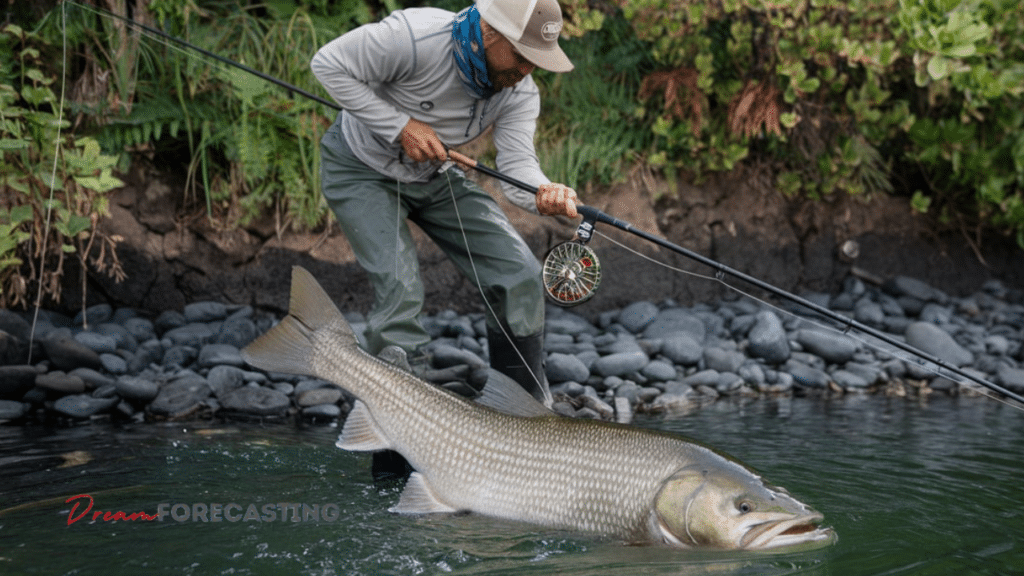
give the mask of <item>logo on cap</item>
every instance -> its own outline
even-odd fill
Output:
[[[558,39],[562,26],[562,22],[556,21],[549,21],[542,26],[541,33],[542,37],[548,42],[555,41]]]

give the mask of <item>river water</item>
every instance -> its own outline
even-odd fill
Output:
[[[363,575],[398,574],[635,575],[660,574],[698,575],[1020,574],[1024,566],[1024,412],[988,399],[940,397],[925,402],[874,395],[825,400],[807,398],[719,402],[690,413],[637,419],[636,425],[682,433],[733,455],[823,513],[838,535],[838,542],[823,549],[764,554],[683,551],[657,546],[629,546],[598,538],[471,516],[400,517],[386,512],[398,499],[397,487],[375,487],[369,480],[369,456],[335,449],[336,428],[259,425],[140,424],[120,427],[100,423],[69,428],[0,427],[0,574],[318,574]],[[163,521],[113,520],[115,512],[156,514],[160,509],[169,513]]]

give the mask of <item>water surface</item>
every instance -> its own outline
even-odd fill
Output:
[[[70,428],[0,427],[0,574],[107,574],[113,568],[123,573],[174,574],[360,574],[698,575],[1016,574],[1024,563],[1024,412],[984,398],[935,398],[926,403],[883,397],[850,397],[825,401],[806,398],[717,403],[688,414],[637,419],[636,425],[678,432],[731,454],[820,511],[839,534],[838,543],[825,549],[767,554],[680,551],[658,546],[625,546],[615,541],[473,516],[402,517],[386,512],[398,499],[397,488],[378,488],[369,481],[369,456],[335,449],[336,428],[256,425],[141,424],[121,427],[98,423]],[[94,511],[156,514],[161,505],[177,514],[160,521],[91,519]],[[79,494],[92,496],[93,510],[81,515],[89,501]],[[214,522],[213,505],[222,506]]]

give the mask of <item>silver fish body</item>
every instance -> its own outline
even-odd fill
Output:
[[[831,530],[816,527],[821,515],[776,489],[768,488],[750,470],[710,449],[674,435],[610,423],[566,418],[550,414],[512,382],[507,390],[509,401],[537,404],[513,414],[474,403],[428,383],[359,349],[353,332],[335,306],[307,271],[294,269],[290,316],[242,352],[248,363],[266,370],[309,374],[336,383],[359,399],[347,419],[337,446],[351,450],[395,450],[404,456],[415,469],[394,511],[405,513],[469,511],[495,517],[613,536],[632,542],[666,542],[674,545],[731,548],[761,548],[832,539]]]

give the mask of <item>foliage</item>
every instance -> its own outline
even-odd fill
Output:
[[[589,32],[585,39],[564,42],[564,49],[576,67],[573,72],[562,74],[535,71],[534,75],[544,94],[537,145],[542,167],[549,178],[585,192],[586,187],[596,184],[609,184],[621,181],[629,163],[637,162],[650,148],[653,138],[648,128],[637,121],[638,103],[636,97],[644,71],[652,66],[643,45],[634,35],[620,13],[608,15],[600,13],[601,30]]]
[[[657,67],[645,80],[639,95],[650,103],[645,119],[657,137],[652,161],[669,169],[687,170],[699,177],[709,172],[729,170],[740,162],[761,161],[774,168],[776,185],[782,192],[819,198],[838,192],[865,196],[893,191],[895,166],[916,165],[931,186],[915,192],[913,204],[919,210],[938,203],[949,213],[976,214],[980,219],[1013,231],[1024,247],[1024,139],[1021,91],[1024,86],[1024,7],[1011,0],[736,0],[618,0],[638,37],[648,42]]]
[[[122,42],[118,31],[127,25],[114,18],[78,7],[68,13],[70,40],[85,45],[89,55],[76,85],[98,85],[94,90],[76,92],[74,109],[93,122],[92,128],[105,151],[144,154],[182,165],[189,197],[204,204],[208,215],[231,227],[272,211],[280,227],[313,228],[327,217],[319,195],[318,139],[333,119],[334,111],[245,72],[153,36],[143,39],[128,65],[117,48]],[[363,0],[344,0],[340,2],[277,0],[256,5],[234,1],[185,2],[157,0],[147,3],[137,0],[131,8],[132,17],[140,23],[155,26],[222,57],[248,65],[305,90],[325,95],[309,72],[308,59],[325,42],[345,30],[372,17]],[[135,70],[129,91],[122,95],[113,71],[123,68]],[[128,15],[125,3],[119,3],[122,17]]]
[[[0,30],[0,210],[0,308],[27,305],[32,287],[59,301],[65,257],[75,254],[84,269],[90,263],[98,270],[117,275],[122,274],[112,246],[116,240],[102,234],[96,227],[99,218],[108,214],[106,193],[124,184],[112,174],[116,157],[103,154],[96,140],[86,137],[77,138],[64,132],[70,124],[61,118],[58,100],[52,89],[56,79],[44,72],[43,63],[50,48],[39,36],[14,25],[6,25]]]

